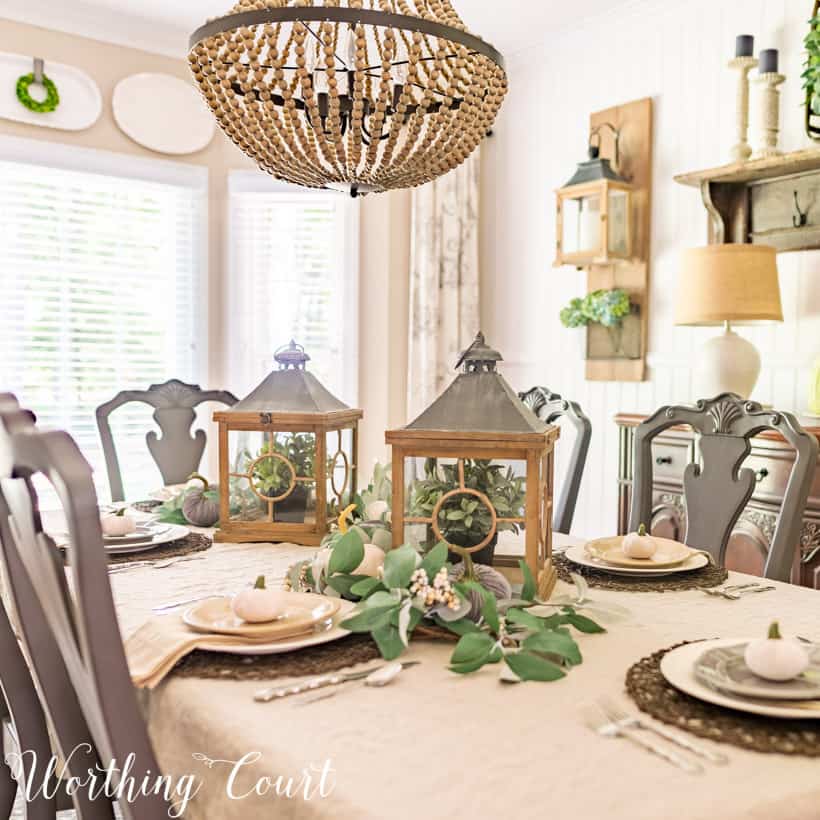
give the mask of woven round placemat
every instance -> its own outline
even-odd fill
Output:
[[[131,508],[137,511],[145,513],[152,513],[164,502],[157,500],[143,500],[145,501],[140,501],[129,504]]]
[[[162,545],[154,549],[132,553],[113,555],[109,555],[109,565],[121,564],[139,561],[158,561],[180,557],[210,549],[213,543],[212,538],[196,533],[190,533],[183,538]]]
[[[570,572],[583,576],[591,587],[620,591],[641,592],[655,592],[682,591],[694,589],[717,587],[728,579],[728,571],[711,563],[701,569],[675,575],[666,576],[653,579],[614,575],[606,572],[576,564],[561,554],[554,554],[553,560],[558,576],[563,582],[572,583]]]
[[[626,688],[628,693],[642,711],[661,721],[706,739],[729,744],[754,752],[820,757],[820,721],[771,718],[734,711],[701,701],[678,690],[667,682],[660,671],[660,663],[666,652],[691,642],[684,642],[649,655],[631,667],[626,674]]]
[[[365,663],[381,657],[378,648],[369,635],[349,635],[339,640],[302,650],[270,655],[239,656],[234,654],[197,651],[183,658],[174,669],[172,674],[187,677],[214,679],[249,680],[272,680],[284,678],[325,674],[358,664]]]

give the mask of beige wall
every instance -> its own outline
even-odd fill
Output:
[[[406,386],[410,196],[406,191],[366,198],[362,202],[360,247],[361,251],[359,329],[359,404],[365,409],[361,460],[366,478],[373,460],[385,460],[384,429],[404,422]],[[0,119],[0,134],[17,136],[155,158],[162,157],[134,143],[116,127],[111,108],[112,91],[119,80],[136,72],[163,72],[190,80],[186,61],[0,19],[0,49],[17,53],[30,54],[81,68],[97,82],[103,96],[103,113],[95,125],[82,132],[59,131]],[[230,380],[226,372],[224,299],[227,283],[227,222],[226,213],[227,173],[234,168],[252,168],[252,163],[219,131],[206,150],[173,160],[209,168],[209,381],[211,386],[227,385]]]

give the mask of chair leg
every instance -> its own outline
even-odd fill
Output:
[[[11,770],[4,762],[0,762],[0,819],[5,820],[11,816],[13,810],[17,792],[17,785],[12,776]]]

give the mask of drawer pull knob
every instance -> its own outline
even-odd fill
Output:
[[[769,474],[769,470],[764,467],[758,471],[756,475],[756,479],[757,483],[762,482]]]
[[[670,465],[674,462],[671,456],[667,456],[663,457],[659,456],[655,459],[657,465],[661,466],[664,465]]]

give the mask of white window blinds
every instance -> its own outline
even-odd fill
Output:
[[[339,398],[354,405],[357,399],[358,203],[335,192],[305,190],[280,184],[257,172],[236,172],[230,175],[230,254],[228,343],[231,385],[240,397],[258,384],[274,367],[273,353],[292,338],[304,346],[311,358],[308,368]]]
[[[0,388],[15,392],[23,405],[35,411],[42,426],[62,428],[71,433],[94,468],[99,494],[108,499],[108,485],[93,411],[121,389],[142,389],[172,377],[195,382],[204,376],[207,269],[204,249],[207,200],[207,172],[200,168],[30,141],[0,138]],[[161,484],[160,476],[147,451],[144,434],[154,427],[149,408],[130,406],[111,416],[127,497],[136,498]]]

